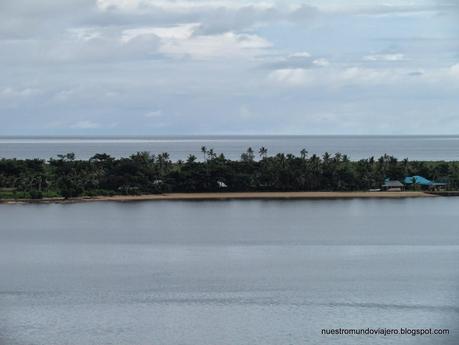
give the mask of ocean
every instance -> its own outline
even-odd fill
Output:
[[[139,151],[147,151],[153,154],[168,152],[173,160],[186,159],[188,155],[192,154],[202,159],[201,147],[204,146],[231,159],[239,159],[241,154],[251,147],[256,153],[262,145],[268,149],[268,154],[273,155],[277,153],[291,153],[299,156],[301,149],[306,149],[310,155],[328,152],[333,154],[337,152],[349,155],[351,159],[356,160],[373,156],[378,157],[384,154],[392,155],[400,159],[408,158],[412,160],[459,160],[459,136],[170,136],[166,137],[36,137],[32,138],[18,137],[0,137],[0,158],[35,158],[48,159],[57,155],[74,152],[78,159],[87,159],[97,153],[106,153],[116,157],[127,157]]]

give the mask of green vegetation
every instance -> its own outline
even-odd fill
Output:
[[[432,180],[447,182],[449,190],[457,190],[459,186],[459,162],[436,162],[399,160],[386,155],[378,159],[371,158],[352,162],[347,156],[339,153],[332,155],[326,153],[322,156],[313,155],[309,156],[307,150],[301,150],[299,157],[289,154],[268,155],[268,150],[263,147],[257,152],[250,148],[236,161],[226,159],[222,154],[218,155],[213,150],[202,147],[203,160],[199,161],[191,154],[186,161],[172,162],[167,153],[152,155],[147,152],[139,152],[127,158],[116,159],[106,154],[97,154],[89,160],[77,160],[74,154],[61,155],[48,161],[36,159],[30,160],[4,159],[0,160],[0,198],[9,199],[56,197],[68,198],[82,196],[111,195],[133,195],[172,192],[205,192],[288,191],[364,191],[369,189],[380,188],[386,178],[401,180],[406,176],[420,175]]]

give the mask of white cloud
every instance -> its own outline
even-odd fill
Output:
[[[286,86],[299,88],[304,87],[325,87],[330,89],[351,86],[396,87],[404,86],[410,88],[422,86],[426,87],[430,87],[441,84],[449,85],[450,88],[458,86],[459,76],[459,63],[448,67],[434,68],[418,70],[414,72],[408,68],[371,68],[356,66],[329,67],[321,69],[301,68],[290,68],[276,69],[268,74],[268,82],[281,86]]]
[[[251,110],[247,105],[242,105],[239,110],[239,117],[244,120],[248,120],[254,118],[254,114]]]
[[[435,84],[446,85],[450,90],[454,86],[458,87],[459,77],[459,64],[456,64],[446,67],[439,68],[420,71],[422,72],[416,74],[422,81]]]
[[[381,69],[374,69],[358,67],[346,67],[340,69],[336,68],[320,69],[304,69],[300,68],[284,69],[279,69],[272,72],[268,75],[268,80],[281,85],[301,87],[308,86],[318,86],[339,87],[348,85],[371,84],[375,85],[382,84],[389,84],[399,81],[404,76],[403,72],[397,70]]]
[[[74,39],[78,41],[89,41],[100,38],[102,37],[102,33],[96,28],[90,27],[81,27],[77,28],[72,28],[68,29],[68,32],[71,38],[73,36]]]
[[[342,82],[347,83],[347,82],[354,83],[390,83],[398,80],[400,75],[397,71],[386,69],[375,69],[356,67],[350,67],[338,72],[336,76],[336,81],[340,83]]]
[[[183,57],[190,57],[196,59],[208,59],[220,57],[223,58],[245,57],[258,54],[264,49],[271,47],[270,43],[261,37],[253,34],[240,34],[232,32],[228,32],[214,35],[201,35],[197,32],[201,24],[193,23],[167,27],[145,27],[125,30],[122,32],[121,41],[126,44],[136,39],[153,35],[159,38],[160,42],[158,52],[168,56]]]
[[[97,0],[97,6],[103,10],[113,10],[115,9],[129,11],[143,11],[156,10],[159,8],[164,10],[181,12],[194,10],[197,9],[202,10],[206,8],[222,9],[237,9],[251,7],[261,9],[271,9],[275,7],[284,7],[292,10],[300,8],[305,4],[301,1],[294,1],[288,2],[281,0],[211,0],[126,0]]]
[[[207,36],[206,35],[198,36],[192,36],[186,39],[163,39],[160,48],[160,52],[167,55],[183,57],[188,56],[195,59],[228,58],[245,57],[255,56],[259,54],[265,49],[271,47],[271,43],[259,36],[250,34],[239,34],[228,32],[223,34]]]
[[[364,60],[369,61],[391,61],[389,62],[401,61],[405,60],[405,58],[404,54],[398,53],[394,53],[392,54],[376,54],[368,55],[364,57]]]
[[[326,13],[359,15],[372,16],[408,16],[431,15],[436,13],[443,8],[437,3],[427,0],[406,1],[402,3],[398,0],[386,0],[382,1],[378,0],[370,1],[365,0],[361,1],[343,2],[339,0],[329,0],[325,1],[319,0],[311,0],[311,4],[318,7],[321,11]],[[444,6],[446,9],[453,6]]]
[[[305,85],[309,76],[309,71],[305,69],[297,68],[290,69],[286,68],[287,69],[279,69],[274,71],[269,74],[268,79],[271,81],[281,84],[289,86],[300,86]]]
[[[0,91],[0,97],[4,98],[8,98],[12,99],[17,98],[25,98],[33,96],[38,94],[40,91],[39,89],[30,87],[20,88],[7,87],[1,90]]]
[[[139,20],[151,23],[162,23],[166,25],[174,25],[186,23],[200,23],[200,34],[219,34],[232,31],[240,31],[253,28],[271,23],[280,22],[308,23],[316,14],[316,8],[301,3],[291,4],[282,1],[226,0],[201,1],[197,0],[176,0],[172,1],[156,0],[98,0],[98,7],[102,14],[114,16],[121,20],[139,24]]]
[[[162,39],[168,39],[185,40],[190,38],[193,34],[195,30],[199,27],[199,23],[191,23],[189,24],[183,24],[175,26],[169,27],[143,27],[132,29],[128,29],[123,31],[121,35],[121,40],[124,44],[128,42],[135,38],[150,35],[154,35]]]
[[[291,54],[287,57],[290,58],[310,58],[311,56],[311,54],[307,52],[298,52]]]
[[[323,58],[318,58],[320,59],[316,59],[312,61],[313,64],[320,67],[326,67],[330,65],[330,63],[327,59]]]
[[[267,68],[277,70],[292,70],[312,68],[325,67],[329,66],[330,62],[326,58],[320,57],[315,57],[311,54],[307,52],[297,52],[284,56],[276,57],[274,62],[271,62],[265,65]]]
[[[84,121],[79,121],[71,125],[70,128],[77,129],[96,129],[101,127],[101,125],[97,123],[87,120],[82,120]]]
[[[64,32],[63,37],[50,40],[45,40],[41,46],[32,46],[33,58],[47,62],[67,62],[108,61],[112,62],[126,60],[144,59],[153,57],[158,55],[160,41],[159,37],[151,33],[145,32],[135,34],[130,32],[124,36],[122,32],[112,29],[81,28],[77,30],[70,30],[67,37]]]
[[[456,65],[451,66],[449,69],[451,75],[456,78],[459,78],[459,64],[454,64]]]
[[[163,112],[160,110],[154,110],[156,111],[151,111],[145,114],[144,116],[147,118],[159,118],[163,116]]]

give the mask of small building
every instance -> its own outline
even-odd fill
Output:
[[[397,180],[386,180],[384,184],[382,186],[382,190],[386,191],[395,192],[400,192],[404,190],[406,186],[399,181]]]
[[[428,187],[432,186],[433,182],[421,176],[408,176],[410,177],[405,177],[404,182],[405,185],[409,186],[414,185],[418,185],[420,186],[430,188]]]
[[[448,184],[443,182],[435,182],[435,180],[432,184],[431,188],[436,191],[443,191],[447,190],[447,188]]]
[[[421,176],[412,176],[408,177],[405,177],[404,182],[406,186],[418,186],[424,189],[439,191],[443,191],[447,189],[448,183],[444,182],[441,182],[431,181]]]
[[[448,184],[444,182],[441,182],[431,181],[421,176],[413,176],[409,177],[406,177],[404,181],[405,185],[408,186],[418,186],[422,188],[423,189],[434,190],[438,191],[447,189]]]

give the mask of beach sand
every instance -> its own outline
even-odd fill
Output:
[[[122,202],[145,201],[179,201],[194,200],[198,201],[215,200],[280,200],[335,199],[370,198],[379,199],[412,198],[437,197],[437,195],[430,194],[422,192],[236,192],[231,192],[227,193],[180,193],[141,195],[98,196],[96,197],[82,197],[70,199],[56,198],[49,198],[38,200],[30,200],[26,199],[20,200],[0,200],[0,203],[69,203],[90,202],[103,201]]]

